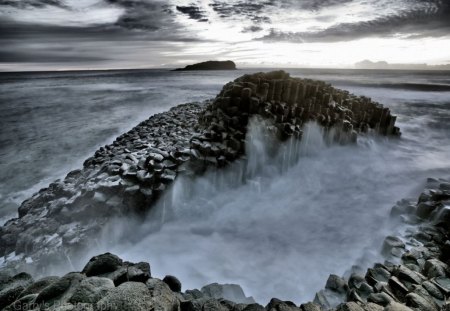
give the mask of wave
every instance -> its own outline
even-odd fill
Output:
[[[345,274],[352,265],[367,266],[380,258],[378,251],[382,241],[391,229],[388,219],[389,210],[397,200],[409,195],[413,188],[420,189],[420,179],[415,183],[413,177],[427,174],[410,170],[409,162],[393,150],[391,141],[364,136],[358,145],[344,146],[331,144],[320,127],[314,124],[305,125],[304,140],[279,144],[265,131],[266,125],[256,118],[251,121],[247,139],[247,158],[223,170],[213,170],[198,178],[180,177],[153,209],[146,220],[135,222],[129,219],[118,219],[105,228],[95,247],[81,262],[100,251],[110,251],[130,261],[149,260],[155,277],[173,274],[180,278],[185,289],[199,288],[211,282],[238,283],[260,303],[265,304],[273,297],[298,302],[311,301],[316,291],[322,289],[329,274]]]

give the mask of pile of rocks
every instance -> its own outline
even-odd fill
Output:
[[[107,253],[92,258],[81,272],[72,272],[60,277],[46,277],[35,281],[28,273],[22,273],[9,277],[5,271],[0,276],[0,309],[5,311],[34,310],[51,310],[55,311],[84,310],[106,310],[137,311],[141,310],[174,311],[230,310],[230,308],[256,305],[251,297],[246,297],[240,286],[232,284],[221,285],[216,283],[208,285],[199,290],[188,290],[182,294],[182,286],[179,280],[173,276],[166,276],[162,280],[151,277],[150,265],[145,262],[135,263],[125,262],[114,254]],[[228,297],[232,297],[234,301],[225,300]]]
[[[19,218],[8,221],[0,230],[0,254],[10,265],[22,270],[31,264],[41,273],[45,273],[49,257],[55,264],[55,258],[68,263],[68,258],[77,256],[77,252],[85,249],[91,238],[100,232],[103,225],[113,216],[131,217],[147,210],[184,169],[182,164],[190,159],[190,140],[198,125],[198,115],[208,102],[179,105],[167,112],[155,115],[144,121],[127,133],[120,136],[111,144],[97,150],[94,155],[85,161],[83,169],[70,172],[63,181],[54,182],[22,203],[19,209]]]
[[[246,297],[241,287],[233,284],[210,284],[200,289],[182,291],[182,284],[176,277],[168,275],[162,279],[152,278],[150,266],[147,262],[133,263],[125,262],[115,255],[108,253],[94,257],[89,261],[81,272],[73,272],[61,277],[46,277],[35,281],[28,273],[20,273],[13,276],[8,274],[9,270],[3,270],[0,276],[0,309],[7,311],[18,310],[51,310],[55,311],[78,310],[110,310],[135,311],[144,310],[167,311],[317,311],[324,310],[349,311],[449,311],[450,307],[446,302],[450,297],[450,183],[442,180],[434,180],[430,179],[426,191],[421,195],[418,203],[414,204],[407,200],[400,201],[392,210],[393,217],[401,217],[405,223],[422,224],[417,230],[412,230],[402,237],[387,237],[382,250],[387,259],[384,264],[377,263],[363,275],[354,273],[347,279],[331,274],[326,284],[326,288],[318,293],[313,301],[298,306],[294,303],[273,298],[265,307],[256,303],[251,297]]]
[[[384,310],[405,310],[428,311],[450,310],[450,305],[446,305],[446,301],[450,299],[450,183],[445,180],[428,179],[427,187],[416,203],[410,200],[402,200],[392,209],[391,216],[400,219],[406,224],[414,225],[402,237],[392,236],[386,237],[381,252],[387,257],[385,263],[377,263],[364,274],[354,273],[347,279],[334,275],[330,276],[326,284],[326,288],[316,295],[314,302],[326,309],[343,300],[349,301],[337,307],[337,310]]]
[[[234,160],[245,152],[245,136],[249,119],[253,115],[259,115],[274,122],[271,130],[282,140],[292,137],[301,138],[302,134],[302,126],[308,121],[316,121],[327,130],[335,129],[335,140],[342,143],[355,142],[358,133],[363,133],[372,130],[383,135],[400,135],[400,130],[395,125],[396,117],[390,114],[390,110],[366,97],[358,97],[345,91],[334,88],[325,82],[306,79],[292,78],[283,70],[274,72],[245,75],[225,85],[213,103],[207,106],[200,118],[200,123],[206,128],[200,136],[193,137],[191,148],[197,151],[196,157],[220,166]]]
[[[301,138],[303,124],[314,119],[327,130],[334,133],[335,139],[343,143],[354,141],[358,133],[371,130],[386,135],[399,135],[399,129],[394,126],[395,117],[390,114],[389,109],[364,97],[358,97],[332,87],[324,82],[305,79],[291,78],[284,70],[243,76],[227,84],[214,101],[181,105],[167,112],[153,116],[119,137],[111,144],[100,148],[94,155],[85,161],[83,169],[70,172],[63,181],[54,182],[25,201],[19,208],[19,218],[8,221],[0,230],[0,258],[21,271],[31,264],[41,273],[45,273],[50,258],[69,263],[69,258],[75,257],[87,247],[92,239],[113,216],[134,217],[148,211],[179,174],[188,174],[194,176],[208,168],[222,167],[244,155],[247,125],[251,116],[258,115],[273,122],[268,127],[282,140],[291,137]]]

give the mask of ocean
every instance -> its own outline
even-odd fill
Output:
[[[395,234],[399,227],[389,222],[389,211],[396,201],[406,197],[417,197],[427,177],[450,177],[450,72],[304,69],[285,69],[293,76],[324,80],[339,88],[372,98],[391,109],[402,132],[401,139],[368,136],[360,138],[355,146],[330,146],[325,143],[319,128],[312,123],[305,128],[308,139],[299,146],[300,158],[286,167],[283,152],[276,159],[265,157],[267,142],[260,136],[261,124],[252,122],[252,138],[248,147],[248,160],[254,170],[249,172],[252,182],[238,183],[242,169],[238,166],[227,168],[220,175],[209,173],[191,185],[182,180],[176,182],[170,194],[170,200],[176,211],[176,218],[156,232],[147,232],[145,222],[140,229],[124,220],[114,226],[114,246],[99,239],[98,246],[87,257],[102,250],[114,252],[126,259],[151,261],[153,274],[159,278],[171,273],[181,278],[183,289],[198,288],[210,282],[237,283],[264,305],[272,297],[300,302],[312,299],[315,292],[322,289],[329,273],[344,275],[352,265],[369,265],[380,258],[377,250],[386,234]],[[82,166],[83,161],[97,149],[150,116],[182,103],[210,99],[218,93],[224,84],[244,74],[269,69],[249,69],[232,71],[190,72],[174,72],[166,70],[137,70],[33,73],[0,73],[0,217],[4,220],[15,215],[17,208],[23,200],[55,179],[62,178],[71,170]]]

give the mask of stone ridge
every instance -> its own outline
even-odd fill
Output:
[[[450,183],[445,180],[429,179],[427,187],[417,202],[403,200],[393,207],[391,216],[401,218],[404,223],[419,225],[402,237],[386,237],[382,250],[387,260],[383,263],[378,263],[364,272],[353,272],[347,279],[331,274],[326,283],[326,288],[318,293],[313,301],[299,305],[273,297],[265,307],[255,302],[252,297],[247,297],[239,285],[211,283],[202,288],[182,291],[182,284],[175,276],[167,275],[162,280],[152,277],[150,264],[146,262],[133,263],[124,261],[115,255],[108,253],[93,257],[85,266],[81,272],[72,272],[60,277],[50,277],[34,280],[31,275],[23,272],[15,275],[9,269],[0,272],[0,309],[5,311],[22,310],[52,310],[56,311],[69,310],[87,310],[98,311],[102,310],[143,311],[147,310],[164,311],[319,311],[323,310],[346,311],[449,311],[450,306],[447,302],[450,297],[450,210],[448,204],[450,197]]]
[[[182,164],[190,159],[190,138],[198,129],[198,115],[207,103],[191,103],[177,106],[164,113],[154,115],[126,133],[118,137],[112,144],[102,147],[91,157],[86,160],[83,168],[68,173],[63,181],[56,181],[23,202],[19,209],[19,218],[9,220],[0,230],[0,256],[11,266],[26,269],[31,266],[39,271],[45,272],[48,257],[54,263],[57,258],[68,265],[67,258],[77,258],[76,254],[87,246],[90,238],[100,232],[103,225],[113,216],[124,216],[129,217],[142,213],[157,200],[164,191],[184,169]]]
[[[90,241],[112,217],[120,216],[133,217],[148,211],[179,174],[188,174],[194,177],[208,168],[225,166],[244,155],[247,125],[251,116],[258,115],[273,122],[270,128],[282,141],[288,138],[302,139],[302,125],[309,121],[316,121],[329,131],[333,130],[335,140],[341,143],[355,142],[358,134],[371,130],[386,135],[400,135],[394,117],[390,115],[389,109],[367,98],[354,96],[345,91],[338,90],[321,81],[293,78],[283,71],[277,71],[243,76],[225,85],[214,101],[187,104],[178,106],[165,113],[155,115],[119,137],[112,144],[101,148],[85,161],[83,169],[70,172],[63,181],[58,181],[39,191],[19,207],[19,218],[8,221],[0,230],[0,254],[8,264],[19,267],[33,266],[45,272],[47,258],[60,258],[63,262],[71,257],[75,257],[87,247]]]

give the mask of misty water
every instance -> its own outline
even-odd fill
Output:
[[[354,146],[330,145],[317,125],[309,124],[305,129],[305,138],[301,143],[289,142],[278,146],[266,132],[261,120],[252,120],[247,139],[247,158],[221,171],[212,171],[194,180],[179,178],[144,221],[139,225],[130,219],[117,220],[99,236],[94,250],[78,261],[81,265],[89,256],[102,251],[111,251],[128,260],[151,262],[153,276],[176,275],[183,282],[183,289],[198,288],[211,282],[238,283],[259,302],[265,304],[272,297],[300,302],[312,299],[315,292],[321,289],[330,273],[343,275],[354,265],[369,265],[380,258],[378,250],[384,237],[398,230],[388,221],[389,210],[399,199],[418,196],[427,177],[450,177],[450,74],[443,72],[423,72],[312,70],[287,70],[294,76],[325,80],[340,88],[373,98],[391,108],[403,133],[400,139],[368,136],[361,137]],[[216,95],[224,84],[249,71],[185,73],[151,70],[147,71],[130,71],[63,73],[0,74],[0,111],[2,116],[0,138],[0,213],[10,216],[25,197],[54,179],[62,177],[72,168],[80,167],[84,159],[99,147],[151,115],[181,103],[211,98]]]

